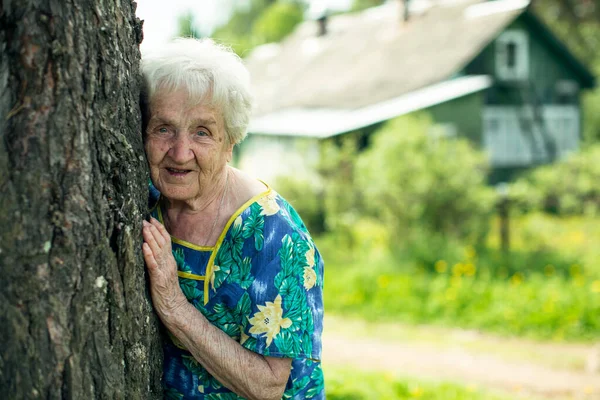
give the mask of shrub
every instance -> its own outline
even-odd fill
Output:
[[[433,123],[425,115],[401,117],[389,122],[375,134],[372,146],[358,156],[356,167],[356,183],[363,193],[365,207],[373,215],[386,223],[402,242],[408,231],[417,228],[455,238],[481,242],[487,233],[489,217],[493,211],[494,201],[494,191],[486,185],[487,163],[482,153],[472,148],[465,139],[432,139],[428,134]]]
[[[281,176],[277,178],[274,188],[294,207],[313,236],[324,231],[324,211],[322,203],[322,191],[315,183],[291,177]]]
[[[600,145],[594,145],[588,147],[579,153],[572,154],[558,163],[537,168],[526,174],[511,185],[511,197],[520,209],[524,210],[537,209],[561,215],[594,215],[600,211],[600,190],[598,186],[600,179]]]

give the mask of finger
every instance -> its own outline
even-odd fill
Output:
[[[146,226],[143,230],[143,234],[144,240],[148,245],[150,249],[154,256],[158,256],[159,255],[161,251],[161,247],[157,242],[155,238],[155,234],[152,231],[156,229],[152,226]]]
[[[146,227],[152,234],[156,242],[161,249],[165,247],[166,247],[167,241],[163,235],[162,235],[158,229],[158,227],[152,224],[148,224]],[[170,247],[170,243],[169,241],[169,245]]]
[[[169,233],[164,226],[164,225],[154,218],[151,218],[151,219],[150,223],[154,226],[156,227],[159,232],[163,237],[167,243],[170,243],[171,238]]]
[[[149,270],[156,270],[158,267],[156,260],[153,253],[148,244],[149,243],[143,243],[142,248],[144,259]]]

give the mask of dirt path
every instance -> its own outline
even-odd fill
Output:
[[[581,345],[541,344],[525,341],[519,343],[513,339],[504,340],[493,337],[487,338],[477,334],[470,340],[448,340],[448,336],[459,337],[456,330],[439,330],[435,328],[426,335],[418,331],[395,340],[392,330],[402,331],[403,326],[384,325],[363,327],[362,336],[356,328],[358,321],[349,322],[350,329],[345,329],[344,320],[328,318],[326,322],[326,328],[323,339],[323,361],[325,365],[338,365],[369,370],[383,370],[414,377],[439,381],[452,381],[515,393],[551,399],[600,400],[600,374],[584,372],[584,357],[592,351],[592,346]],[[553,354],[561,359],[570,357],[574,360],[571,364],[565,363],[561,369],[558,362],[548,362],[552,359],[536,360],[536,354],[545,354],[551,358]],[[521,360],[518,354],[507,358],[499,356],[505,347],[507,353],[514,352],[521,345],[532,352]],[[482,350],[481,342],[487,342],[490,350]],[[442,335],[438,341],[435,335]]]

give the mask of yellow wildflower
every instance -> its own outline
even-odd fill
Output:
[[[317,276],[313,268],[311,267],[304,267],[304,276],[303,274],[304,282],[304,287],[306,290],[310,290],[316,283]]]
[[[472,263],[468,262],[470,263],[464,264],[463,269],[465,275],[470,276],[474,276],[476,272],[476,266]]]
[[[265,196],[260,199],[256,201],[262,207],[261,215],[269,216],[277,213],[280,209],[280,208],[275,199],[276,197],[276,193],[272,191],[271,193]]]
[[[420,386],[416,386],[410,390],[410,393],[411,397],[416,398],[422,397],[424,393],[424,391]]]
[[[452,269],[452,273],[454,276],[458,276],[462,275],[463,269],[463,264],[461,263],[457,263],[453,265]]]
[[[387,275],[383,274],[379,276],[378,275],[377,281],[378,285],[381,289],[385,289],[389,285],[390,281],[390,277]]]
[[[447,263],[445,260],[438,260],[435,264],[435,269],[438,273],[442,273],[446,272],[448,264]]]
[[[520,272],[516,272],[510,279],[511,284],[514,285],[518,285],[522,283],[524,279],[524,277],[522,273]]]
[[[267,338],[266,345],[269,346],[274,338],[279,334],[281,328],[289,328],[293,322],[288,318],[282,318],[283,311],[281,306],[282,302],[281,295],[278,295],[274,302],[266,302],[265,306],[258,305],[259,312],[255,313],[253,317],[248,320],[252,326],[249,331],[251,334],[266,334]]]
[[[476,251],[473,246],[467,246],[465,249],[465,255],[467,259],[471,259],[475,258],[476,254],[477,254]]]

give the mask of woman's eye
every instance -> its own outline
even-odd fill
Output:
[[[158,132],[162,134],[168,133],[168,129],[164,127],[162,127],[158,129]]]
[[[208,136],[208,133],[206,131],[202,130],[198,130],[196,133],[197,136]]]

